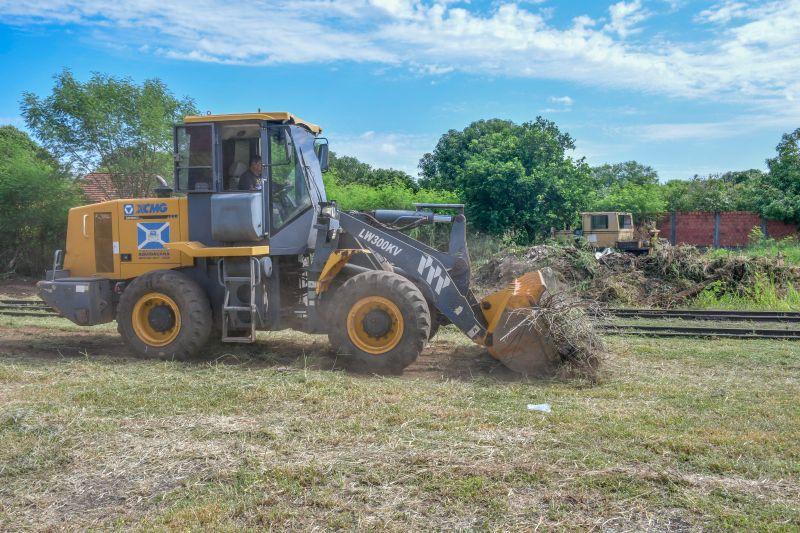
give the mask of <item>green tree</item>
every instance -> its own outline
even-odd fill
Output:
[[[731,189],[725,181],[715,176],[702,177],[698,176],[694,176],[690,182],[688,204],[692,206],[692,210],[716,212],[731,211],[735,209],[735,201],[733,197]]]
[[[681,212],[698,211],[706,211],[717,212],[741,210],[746,211],[759,211],[758,200],[764,177],[763,173],[757,170],[734,171],[706,176],[695,176],[689,180],[672,180],[663,185],[663,196],[667,203],[668,210]]]
[[[24,93],[21,105],[21,111],[28,127],[50,152],[60,155],[73,173],[82,174],[94,171],[104,171],[111,174],[111,180],[122,196],[138,197],[147,195],[154,183],[154,175],[169,176],[172,172],[172,126],[186,115],[198,113],[190,98],[179,99],[173,96],[164,83],[157,79],[149,79],[138,85],[129,78],[120,78],[94,73],[87,82],[78,82],[69,70],[64,70],[55,76],[55,83],[51,95],[41,98],[32,93]]]
[[[392,169],[375,168],[351,156],[341,156],[331,153],[329,159],[329,171],[337,177],[337,182],[344,185],[353,184],[359,184],[374,187],[381,187],[398,183],[411,190],[416,190],[420,187],[410,175],[400,170]]]
[[[668,181],[661,186],[662,194],[666,202],[668,211],[687,212],[693,210],[689,200],[690,181],[681,179],[674,179]]]
[[[726,182],[736,184],[748,184],[757,183],[764,178],[765,174],[763,171],[756,169],[747,169],[749,170],[737,171],[729,171],[722,174],[720,178]]]
[[[4,271],[38,276],[49,266],[54,248],[62,247],[66,228],[67,210],[83,202],[82,194],[74,182],[59,166],[55,158],[33,142],[25,133],[11,126],[1,126],[0,131],[0,263]]]
[[[471,143],[476,140],[495,133],[506,134],[510,133],[515,124],[509,121],[497,119],[475,121],[462,131],[450,130],[441,136],[433,152],[424,154],[419,164],[420,176],[419,182],[421,187],[449,190],[458,190],[462,187],[460,183],[467,161],[470,156],[469,149]]]
[[[606,195],[598,199],[591,209],[599,211],[623,211],[632,213],[634,220],[638,224],[667,211],[668,204],[665,195],[663,186],[653,183],[638,184],[630,182],[612,187]]]
[[[520,124],[498,119],[476,121],[460,131],[451,130],[441,137],[432,153],[425,154],[419,164],[421,174],[420,185],[424,187],[456,191],[467,205],[467,214],[475,228],[495,234],[510,232],[527,241],[547,235],[552,226],[560,227],[576,221],[578,212],[588,204],[593,187],[589,168],[582,159],[574,160],[565,154],[574,148],[574,140],[566,133],[561,132],[553,122],[538,117],[535,121]]]
[[[652,167],[644,165],[635,161],[628,161],[626,162],[611,164],[605,164],[592,168],[592,174],[600,189],[610,189],[615,186],[624,186],[630,183],[637,185],[654,185],[659,183],[658,173]]]
[[[792,132],[784,134],[776,148],[777,156],[766,160],[770,172],[763,178],[763,185],[760,189],[758,202],[762,216],[792,223],[800,223],[800,127]]]

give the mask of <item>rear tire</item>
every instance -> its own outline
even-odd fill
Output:
[[[196,356],[205,345],[213,328],[212,311],[206,294],[198,284],[183,273],[172,270],[159,270],[149,272],[137,278],[127,286],[120,299],[117,314],[118,330],[128,345],[141,355],[173,360],[186,360]]]
[[[399,373],[417,359],[427,342],[431,327],[431,317],[427,302],[421,292],[412,282],[396,273],[381,271],[371,271],[359,274],[347,280],[333,295],[329,339],[347,368],[358,371],[388,374]]]

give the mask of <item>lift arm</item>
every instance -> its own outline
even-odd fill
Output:
[[[393,266],[399,269],[410,279],[429,288],[428,293],[437,309],[470,338],[481,344],[487,332],[485,322],[475,314],[475,310],[467,295],[462,292],[454,281],[442,259],[449,263],[451,268],[456,264],[456,258],[433,249],[399,232],[369,222],[363,215],[340,212],[338,222],[341,228],[363,248],[385,259]]]

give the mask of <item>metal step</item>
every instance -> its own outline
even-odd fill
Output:
[[[256,338],[255,330],[255,320],[258,314],[255,302],[255,295],[256,287],[260,282],[260,266],[257,260],[250,258],[250,277],[236,276],[228,276],[224,258],[219,260],[218,265],[220,280],[225,289],[224,299],[222,309],[222,332],[221,341],[232,343],[254,343]],[[248,283],[250,291],[250,305],[246,306],[236,305],[229,305],[231,293],[231,283]],[[233,312],[238,313],[243,312],[249,314],[249,327],[246,335],[238,336],[229,335],[229,322]]]
[[[221,341],[227,343],[240,343],[245,344],[254,342],[254,337],[252,340],[250,336],[242,337],[232,337],[228,336],[223,338],[222,336]]]

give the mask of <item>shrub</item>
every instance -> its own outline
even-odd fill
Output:
[[[39,276],[50,263],[54,249],[62,246],[65,234],[68,209],[82,202],[82,195],[73,180],[59,169],[54,159],[41,149],[23,132],[10,126],[0,127],[0,267],[6,274],[11,272]]]
[[[342,210],[354,210],[369,211],[377,209],[413,209],[415,203],[458,203],[458,196],[455,192],[426,189],[421,189],[416,192],[399,181],[375,187],[357,183],[341,184],[334,175],[326,174],[324,178],[328,200],[335,200]]]

